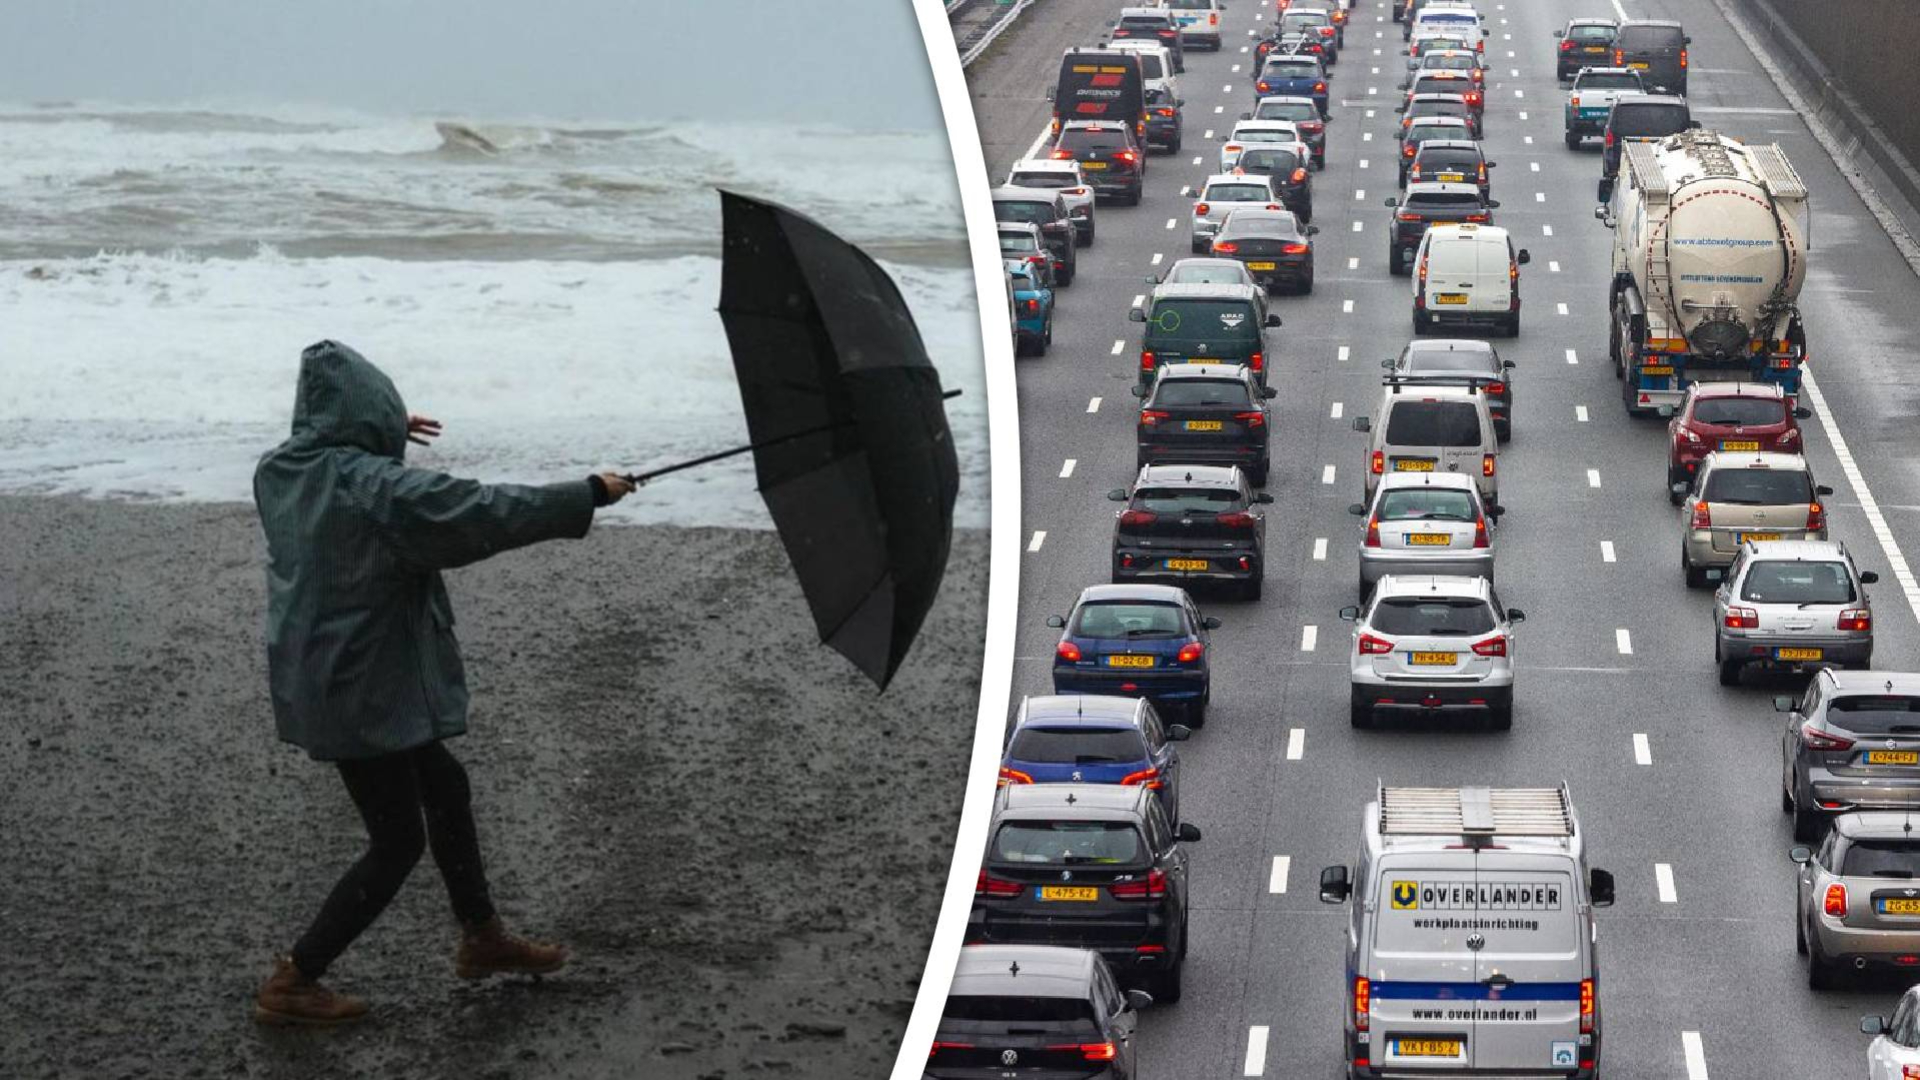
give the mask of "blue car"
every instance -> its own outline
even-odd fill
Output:
[[[1142,699],[1091,695],[1056,695],[1022,699],[999,771],[999,785],[1076,782],[1143,786],[1156,792],[1171,819],[1178,821],[1179,754],[1172,744],[1190,738],[1190,729],[1182,724],[1164,725],[1151,704]]]
[[[1045,356],[1051,343],[1054,300],[1054,289],[1037,280],[1031,263],[1012,259],[1003,261],[1014,292],[1017,334],[1016,353]]]
[[[1255,88],[1257,97],[1285,96],[1311,98],[1324,120],[1330,113],[1329,92],[1326,73],[1319,60],[1311,56],[1294,54],[1275,53],[1269,55],[1262,65],[1256,77]]]
[[[1216,618],[1202,617],[1187,592],[1179,587],[1141,584],[1118,584],[1087,587],[1068,616],[1050,616],[1047,625],[1063,629],[1052,670],[1055,694],[1104,694],[1143,697],[1162,710],[1177,711],[1190,727],[1203,727],[1211,692],[1207,633],[1221,624]]]

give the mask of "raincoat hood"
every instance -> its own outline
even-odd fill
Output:
[[[407,441],[407,414],[402,397],[389,377],[354,349],[332,341],[320,341],[302,351],[292,423],[292,440],[313,447],[352,447],[382,456],[403,459]]]

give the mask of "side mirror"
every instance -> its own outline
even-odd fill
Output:
[[[1410,81],[1403,81],[1398,84],[1398,90],[1405,91],[1409,89],[1411,85]],[[1404,106],[1395,111],[1404,111]]]
[[[1816,494],[1823,496],[1829,496],[1834,493],[1832,487],[1825,485],[1816,485],[1815,490]]]
[[[1596,202],[1606,203],[1609,199],[1613,188],[1613,181],[1603,178],[1598,182],[1596,192]],[[1602,215],[1596,212],[1596,218]]]
[[[1487,516],[1496,520],[1503,516],[1506,511],[1504,506],[1498,504],[1486,507],[1485,512]]]
[[[1789,859],[1797,864],[1806,864],[1812,857],[1812,852],[1810,847],[1803,845],[1796,845],[1789,849]]]
[[[1046,626],[1053,628],[1064,628],[1066,624],[1064,617],[1056,615],[1047,617]]]
[[[1149,275],[1143,279],[1147,284],[1156,285],[1160,283],[1160,279],[1155,276]]]
[[[1502,203],[1496,200],[1488,200],[1485,205],[1486,205],[1488,209],[1498,209]]]
[[[1316,225],[1308,225],[1306,228],[1306,235],[1311,236],[1317,235],[1320,231],[1320,228]]]
[[[1370,431],[1370,419],[1365,416],[1358,416],[1353,418],[1351,424],[1353,431],[1366,433]]]
[[[1263,399],[1270,400],[1278,397],[1278,389],[1274,387],[1269,386],[1262,388],[1262,395]]]
[[[1276,498],[1271,494],[1263,492],[1254,494],[1253,502],[1264,505],[1276,503]]]
[[[1321,872],[1319,894],[1322,902],[1332,904],[1344,903],[1351,895],[1352,887],[1345,864],[1325,867]]]
[[[1504,369],[1512,369],[1516,367],[1516,361],[1509,359],[1503,360],[1502,365]]]
[[[1793,712],[1795,704],[1795,698],[1786,695],[1772,697],[1772,703],[1773,707],[1776,712]]]
[[[1152,995],[1141,989],[1128,989],[1125,994],[1125,1009],[1133,1011],[1142,1010],[1151,1007],[1154,1002]]]
[[[1484,163],[1486,168],[1491,169],[1497,167],[1498,162],[1489,161]]]
[[[1555,38],[1563,38],[1565,35],[1563,30],[1557,30],[1552,33]]]
[[[1862,571],[1859,576],[1860,583],[1864,585],[1869,585],[1877,583],[1879,579],[1877,572],[1871,571]]]
[[[1251,112],[1244,112],[1239,115],[1238,119],[1243,120],[1251,120],[1253,117]]]
[[[1145,399],[1147,392],[1146,388],[1136,384],[1129,388],[1129,392],[1133,397]]]
[[[1683,45],[1691,45],[1691,36],[1683,36]]]
[[[1591,870],[1589,876],[1589,898],[1592,905],[1598,907],[1611,906],[1615,899],[1615,881],[1613,875],[1608,871],[1596,868]]]
[[[1181,724],[1172,724],[1166,729],[1165,736],[1170,741],[1186,741],[1191,737],[1192,731],[1188,726]]]
[[[1211,630],[1220,628],[1223,624],[1217,617],[1207,616],[1201,620],[1202,626],[1206,629]]]
[[[1134,307],[1129,312],[1128,319],[1132,322],[1145,323],[1147,319],[1145,310],[1139,307]]]
[[[1278,314],[1270,313],[1265,318],[1264,326],[1268,328],[1276,328],[1283,325],[1281,318]]]
[[[1399,204],[1399,200],[1395,197],[1389,196],[1384,201],[1384,205],[1390,208],[1396,208]]]
[[[1363,503],[1354,503],[1349,505],[1348,511],[1351,515],[1358,516],[1364,516],[1367,512],[1367,506]]]
[[[1045,97],[1047,101],[1052,101],[1055,99],[1056,87],[1049,87],[1046,91]]]
[[[1519,265],[1526,265],[1530,263],[1530,252],[1523,248],[1518,251],[1516,255],[1516,263]],[[1498,206],[1497,202],[1489,205]]]
[[[1523,623],[1526,619],[1525,613],[1519,609],[1509,608],[1507,611],[1507,619],[1510,624],[1516,624]]]
[[[1391,370],[1396,362],[1394,358],[1382,359],[1379,365],[1384,369]]]
[[[1866,1034],[1876,1036],[1884,1034],[1886,1030],[1886,1024],[1884,1018],[1878,1015],[1869,1015],[1862,1018],[1860,1022],[1860,1030]]]
[[[1108,492],[1107,497],[1110,500],[1123,502],[1127,500],[1128,496],[1126,489],[1113,489]]]
[[[1796,419],[1807,419],[1812,418],[1813,414],[1812,409],[1805,407],[1797,407],[1793,410],[1793,414]]]
[[[1176,837],[1179,842],[1188,843],[1199,842],[1202,838],[1201,830],[1197,826],[1187,823],[1181,823],[1177,828]]]
[[[1360,608],[1356,605],[1347,605],[1338,610],[1338,617],[1343,621],[1356,621],[1360,616]]]

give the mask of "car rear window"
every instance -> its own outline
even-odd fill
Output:
[[[1883,695],[1849,695],[1836,697],[1827,703],[1828,725],[1858,734],[1920,733],[1920,696]]]
[[[1255,128],[1233,132],[1231,141],[1242,143],[1275,143],[1294,142],[1297,137],[1297,130]]]
[[[1712,503],[1773,506],[1813,502],[1812,486],[1807,473],[1795,470],[1732,468],[1718,468],[1708,477],[1703,494],[1705,501]]]
[[[1185,637],[1187,631],[1182,609],[1175,604],[1137,601],[1105,601],[1085,604],[1080,609],[1070,630],[1072,636],[1087,638],[1148,638]]]
[[[1479,157],[1475,151],[1460,148],[1445,147],[1447,148],[1423,149],[1417,156],[1417,162],[1423,169],[1458,168],[1477,172]]]
[[[1910,879],[1920,875],[1920,844],[1898,840],[1858,840],[1849,844],[1838,873],[1848,877],[1873,877]]]
[[[1489,350],[1438,348],[1415,345],[1404,354],[1397,366],[1400,371],[1413,374],[1451,373],[1455,374],[1496,375],[1503,370],[1496,354]]]
[[[1632,137],[1656,137],[1674,134],[1687,129],[1690,115],[1687,106],[1668,103],[1621,102],[1614,105],[1610,112],[1609,124],[1617,136]]]
[[[1300,13],[1290,13],[1282,17],[1280,25],[1282,33],[1310,28],[1317,28],[1332,25],[1328,15],[1316,12],[1312,13],[1302,12]]]
[[[1767,426],[1781,423],[1785,414],[1782,401],[1775,399],[1743,397],[1723,397],[1697,399],[1693,406],[1692,419],[1702,424],[1741,426]]]
[[[1474,57],[1463,55],[1446,55],[1431,58],[1423,62],[1423,68],[1430,70],[1468,71],[1474,69],[1477,65]]]
[[[1844,563],[1780,560],[1768,560],[1755,562],[1748,570],[1741,592],[1741,598],[1759,603],[1787,603],[1802,604],[1851,602],[1855,597],[1850,573]]]
[[[1147,487],[1136,490],[1131,503],[1133,508],[1157,513],[1182,514],[1195,512],[1212,513],[1230,512],[1241,508],[1241,498],[1237,492],[1219,488],[1194,489],[1188,488]]]
[[[1605,73],[1588,73],[1577,78],[1575,90],[1641,90],[1643,85],[1637,76],[1625,73],[1607,72]]]
[[[1154,303],[1149,317],[1148,336],[1159,334],[1226,342],[1255,341],[1261,329],[1259,317],[1251,302],[1244,300],[1217,300],[1198,298],[1163,298]]]
[[[1620,29],[1614,40],[1615,47],[1629,51],[1660,49],[1678,49],[1682,47],[1685,35],[1680,27],[1628,26]]]
[[[1478,411],[1469,401],[1400,401],[1391,408],[1385,434],[1386,443],[1393,446],[1440,447],[1468,447],[1481,445],[1482,437]]]
[[[994,209],[996,220],[1021,223],[1047,223],[1055,220],[1055,208],[1048,203],[1037,201],[994,200]]]
[[[1222,239],[1251,237],[1270,239],[1296,240],[1302,237],[1295,218],[1290,213],[1241,210],[1231,214],[1222,229]]]
[[[1602,42],[1611,41],[1616,33],[1615,28],[1604,25],[1575,25],[1568,31],[1567,38],[1579,42]]]
[[[1428,210],[1455,211],[1465,208],[1478,208],[1482,205],[1480,196],[1472,192],[1417,192],[1409,194],[1403,209],[1414,210]]]
[[[1078,821],[1017,821],[1003,823],[994,835],[993,856],[998,861],[1012,863],[1066,865],[1124,865],[1139,862],[1144,848],[1138,832],[1132,825],[1122,822]]]
[[[1208,186],[1202,196],[1202,202],[1268,202],[1272,200],[1272,192],[1265,183],[1221,183]]]
[[[1166,0],[1164,6],[1176,10],[1211,10],[1214,0]]]
[[[1222,284],[1246,284],[1249,279],[1244,267],[1237,265],[1228,266],[1204,264],[1176,265],[1166,278],[1165,283]]]
[[[948,996],[943,1009],[943,1017],[948,1020],[981,1025],[1003,1026],[1012,1024],[1083,1025],[1091,1031],[1096,1022],[1092,1001],[1078,998],[962,995]]]
[[[1444,139],[1465,138],[1469,134],[1465,126],[1415,122],[1408,130],[1408,139],[1415,142],[1431,139]]]
[[[1261,77],[1267,79],[1290,79],[1317,78],[1320,70],[1316,61],[1308,60],[1281,59],[1268,61]]]
[[[1289,175],[1295,170],[1304,166],[1301,157],[1292,150],[1269,148],[1255,148],[1244,151],[1236,163],[1238,168],[1250,173]]]
[[[1015,253],[1030,252],[1037,250],[1038,243],[1033,237],[1020,234],[1003,233],[999,233],[1000,249],[1003,253],[1013,252]]]
[[[1250,392],[1245,382],[1237,379],[1195,378],[1165,379],[1157,386],[1153,395],[1154,404],[1162,406],[1232,406],[1244,408],[1251,408]]]
[[[1495,628],[1494,616],[1486,602],[1480,600],[1409,597],[1395,597],[1382,600],[1375,608],[1368,622],[1373,629],[1395,636],[1460,636],[1486,634]]]
[[[1473,499],[1469,493],[1460,490],[1424,488],[1393,489],[1384,493],[1380,501],[1379,520],[1388,522],[1419,520],[1461,521],[1468,522],[1477,520]]]
[[[1156,54],[1133,50],[1125,50],[1134,53],[1140,66],[1143,79],[1154,80],[1166,78],[1167,74],[1163,68],[1161,57]],[[1150,94],[1148,101],[1153,100]]]
[[[1056,189],[1077,186],[1078,182],[1069,174],[1046,172],[1015,172],[1010,178],[1010,183],[1019,186],[1038,188]]]
[[[1147,15],[1124,15],[1117,24],[1120,29],[1134,29],[1155,30],[1164,29],[1171,25],[1171,15]]]
[[[1058,143],[1058,148],[1070,151],[1093,150],[1115,150],[1127,148],[1130,142],[1122,129],[1078,129],[1070,128],[1063,131]]]
[[[1084,727],[1030,727],[1016,731],[1008,751],[1009,760],[1046,764],[1107,764],[1139,761],[1147,756],[1143,737],[1137,729],[1092,729]]]
[[[1256,108],[1255,119],[1267,119],[1301,121],[1311,121],[1319,119],[1317,108],[1310,102],[1283,102],[1265,104]]]

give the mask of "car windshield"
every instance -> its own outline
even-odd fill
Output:
[[[1372,629],[1394,636],[1461,636],[1485,634],[1496,628],[1493,613],[1484,601],[1472,599],[1449,599],[1406,597],[1385,598],[1377,605],[1368,621]]]
[[[1130,50],[1123,50],[1132,53],[1140,65],[1143,79],[1152,80],[1159,80],[1167,77],[1167,73],[1163,70],[1160,56],[1141,50]],[[1153,99],[1153,91],[1147,91],[1147,99],[1150,103]]]
[[[1199,488],[1142,487],[1135,492],[1131,504],[1132,508],[1157,513],[1176,514],[1232,512],[1241,508],[1241,497],[1236,491],[1220,488]]]
[[[1711,503],[1771,506],[1812,503],[1813,497],[1812,485],[1807,473],[1797,470],[1742,468],[1716,468],[1708,477],[1703,494],[1704,501]]]
[[[1146,757],[1143,737],[1139,731],[1130,727],[1123,729],[1093,729],[1082,727],[1029,727],[1016,731],[1007,752],[1007,760],[1040,764],[1108,764],[1140,761]]]
[[[1035,201],[994,200],[994,208],[996,219],[1000,221],[1028,223],[1046,223],[1055,220],[1054,208],[1047,203]]]
[[[1318,119],[1317,107],[1310,102],[1282,102],[1264,104],[1258,107],[1255,114],[1255,119],[1267,119],[1301,121],[1312,121]]]
[[[1434,520],[1471,522],[1477,520],[1473,497],[1464,490],[1424,487],[1388,490],[1381,497],[1378,513],[1379,520],[1386,522],[1418,520]]]
[[[1911,879],[1920,875],[1920,843],[1898,840],[1865,839],[1853,841],[1848,847],[1838,872],[1843,876]]]
[[[1177,604],[1136,601],[1105,601],[1085,604],[1081,607],[1069,632],[1071,636],[1083,638],[1162,638],[1187,636],[1186,623],[1181,609]]]
[[[1244,284],[1250,279],[1243,265],[1236,263],[1229,265],[1217,263],[1189,263],[1176,265],[1166,278],[1164,283],[1229,284]]]
[[[1575,90],[1642,90],[1642,83],[1636,75],[1622,72],[1603,72],[1583,74],[1576,80]]]
[[[1012,281],[1014,289],[1018,292],[1035,291],[1038,287],[1029,270],[1029,264],[1023,263],[1007,266],[1008,274]]]
[[[1271,190],[1263,183],[1222,183],[1209,186],[1202,196],[1202,202],[1269,202],[1272,198]]]
[[[1078,181],[1070,174],[1054,172],[1016,172],[1010,176],[1009,182],[1017,186],[1053,189],[1073,187],[1078,185]]]
[[[1282,17],[1280,28],[1282,33],[1297,32],[1332,25],[1328,15],[1317,13],[1302,13],[1290,13]]]
[[[1814,562],[1804,561],[1768,560],[1755,562],[1748,570],[1741,592],[1741,598],[1759,603],[1811,605],[1848,603],[1856,599],[1851,576],[1846,564],[1836,561]]]
[[[1465,210],[1476,210],[1482,207],[1481,197],[1472,191],[1462,192],[1411,192],[1401,209],[1410,212],[1424,211],[1435,212],[1457,212]]]
[[[1123,822],[1075,821],[1017,821],[1003,823],[995,834],[992,857],[999,862],[1063,865],[1127,865],[1139,861],[1144,846],[1135,827]]]
[[[1079,129],[1069,128],[1062,133],[1057,148],[1071,152],[1090,150],[1119,150],[1129,147],[1128,139],[1124,131],[1117,129]]]
[[[1848,695],[1836,697],[1827,703],[1827,726],[1863,735],[1920,734],[1920,697],[1901,695]]]
[[[1081,998],[960,995],[949,995],[943,1007],[943,1020],[961,1022],[963,1030],[989,1031],[1011,1025],[1048,1025],[1051,1031],[1058,1025],[1081,1026],[1090,1031],[1095,1030],[1096,1022],[1092,1002]]]
[[[1692,421],[1703,424],[1729,426],[1767,426],[1781,423],[1784,416],[1783,402],[1778,399],[1743,397],[1719,397],[1696,399],[1692,412]]]
[[[1630,26],[1619,29],[1614,41],[1615,47],[1626,51],[1637,51],[1661,49],[1680,49],[1684,42],[1684,33],[1679,27]]]
[[[1476,447],[1482,442],[1479,412],[1470,401],[1421,401],[1403,400],[1392,406],[1386,427],[1385,441],[1392,446],[1429,447]]]
[[[1567,34],[1568,38],[1577,42],[1587,43],[1610,42],[1614,36],[1615,30],[1612,26],[1587,24],[1589,25],[1576,25],[1570,28]]]
[[[1156,385],[1152,400],[1155,406],[1232,406],[1245,409],[1251,407],[1250,392],[1245,382],[1237,379],[1207,378],[1169,378]]]
[[[1001,253],[1019,253],[1030,252],[1038,250],[1039,244],[1037,240],[1030,236],[1016,233],[1012,234],[1002,232],[999,236]]]
[[[1274,148],[1257,148],[1247,150],[1238,158],[1237,167],[1247,172],[1254,173],[1276,174],[1286,176],[1304,165],[1296,151]]]
[[[1610,111],[1609,124],[1616,136],[1646,138],[1670,135],[1686,130],[1689,122],[1689,109],[1684,105],[1664,103],[1636,103],[1617,103]]]

